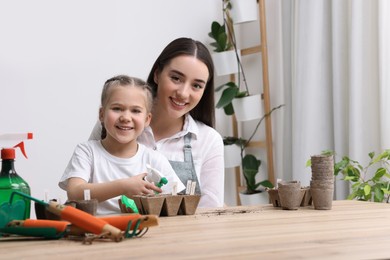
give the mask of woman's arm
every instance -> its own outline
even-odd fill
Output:
[[[95,125],[90,135],[89,140],[101,140],[101,133],[102,129],[101,122],[98,120]]]
[[[219,136],[214,139],[214,140],[209,147],[210,148],[204,158],[203,163],[201,166],[200,177],[202,197],[199,204],[199,207],[223,207],[224,203],[224,183],[225,179],[224,156],[224,150],[222,138]]]

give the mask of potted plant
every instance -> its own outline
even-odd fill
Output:
[[[220,76],[232,74],[237,73],[239,69],[237,54],[233,48],[233,47],[226,31],[226,24],[221,24],[216,21],[212,21],[211,30],[208,35],[215,41],[209,44],[214,47],[212,57],[215,68],[216,75]]]
[[[243,205],[254,204],[250,202],[246,203],[243,201],[253,201],[250,195],[254,195],[256,194],[263,197],[259,199],[264,201],[263,202],[268,202],[268,197],[262,196],[265,188],[273,188],[273,185],[268,179],[257,182],[256,177],[259,172],[259,169],[261,165],[261,161],[252,154],[245,153],[245,149],[249,144],[264,119],[268,116],[275,110],[278,109],[285,105],[280,105],[273,108],[270,112],[266,114],[260,119],[255,128],[252,134],[248,140],[238,137],[223,137],[225,147],[230,146],[234,146],[239,147],[239,153],[234,155],[236,156],[235,160],[239,156],[240,165],[244,177],[246,189],[240,192],[240,197]],[[227,159],[225,151],[225,162]]]
[[[274,188],[273,184],[268,180],[264,180],[259,182],[256,181],[256,175],[258,174],[261,164],[261,160],[257,159],[254,155],[250,154],[245,154],[244,156],[245,149],[248,145],[254,136],[262,121],[274,111],[280,108],[285,105],[280,105],[275,107],[268,113],[262,116],[255,128],[252,134],[248,140],[240,139],[241,149],[242,172],[245,180],[246,189],[240,193],[245,194],[254,194],[263,192],[258,188],[261,186],[265,188]]]
[[[389,202],[390,196],[390,148],[377,155],[373,152],[368,153],[370,160],[366,166],[362,166],[362,164],[357,161],[352,159],[347,156],[342,156],[340,161],[334,163],[334,176],[342,174],[342,180],[348,181],[351,185],[351,191],[347,198],[348,199],[354,199],[366,201],[383,202]],[[336,158],[336,154],[334,151],[326,150],[321,153],[325,155],[334,155]],[[311,161],[308,159],[307,166],[311,166]]]
[[[232,8],[230,0],[222,0],[223,6],[222,6],[224,21],[222,25],[216,21],[213,21],[211,27],[211,32],[209,32],[209,36],[215,41],[210,44],[214,47],[213,60],[218,71],[220,59],[216,59],[214,55],[230,50],[234,60],[228,61],[224,59],[223,63],[226,67],[229,64],[236,67],[236,71],[226,74],[237,74],[237,84],[232,81],[223,84],[216,88],[217,92],[223,89],[221,96],[216,105],[217,108],[223,108],[226,115],[230,115],[235,114],[237,121],[247,121],[257,119],[259,119],[263,113],[260,94],[256,95],[250,95],[240,57],[240,52],[237,48],[232,20],[229,12]],[[241,90],[241,78],[246,89]],[[224,74],[219,74],[217,71],[217,75],[226,75]]]

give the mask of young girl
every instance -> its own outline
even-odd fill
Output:
[[[120,212],[118,201],[120,194],[130,197],[134,195],[151,194],[155,192],[171,192],[173,182],[178,182],[178,192],[185,188],[175,173],[167,159],[159,153],[137,143],[137,138],[149,124],[151,119],[152,97],[150,87],[142,80],[122,75],[107,80],[104,85],[101,97],[101,107],[99,111],[99,117],[102,127],[102,140],[93,140],[82,143],[77,146],[71,159],[58,185],[67,192],[68,200],[81,200],[86,189],[90,190],[91,197],[99,201],[97,214],[111,214]],[[144,180],[147,170],[147,164],[160,171],[168,180],[168,184],[160,188]]]
[[[213,63],[209,51],[201,42],[188,38],[178,38],[167,45],[156,60],[150,72],[147,82],[152,88],[154,97],[153,112],[153,117],[150,124],[141,135],[137,141],[164,154],[169,160],[176,173],[185,185],[188,180],[197,181],[197,193],[201,193],[201,199],[198,207],[222,207],[224,200],[224,156],[222,136],[214,129],[214,113],[215,109],[214,96],[214,72]],[[100,139],[101,125],[97,123],[89,139]]]

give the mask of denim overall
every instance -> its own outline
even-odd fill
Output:
[[[201,194],[201,192],[199,182],[196,174],[195,167],[193,161],[191,147],[191,133],[187,133],[184,137],[184,162],[178,161],[169,161],[172,167],[181,181],[182,181],[185,186],[187,185],[187,180],[189,180],[196,181],[196,185],[195,194]]]

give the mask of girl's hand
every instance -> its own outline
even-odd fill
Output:
[[[162,189],[154,185],[154,183],[151,183],[143,179],[147,176],[147,173],[143,173],[138,175],[124,179],[123,180],[124,196],[125,194],[128,198],[129,197],[136,195],[143,195],[154,194],[154,191],[161,193]]]

